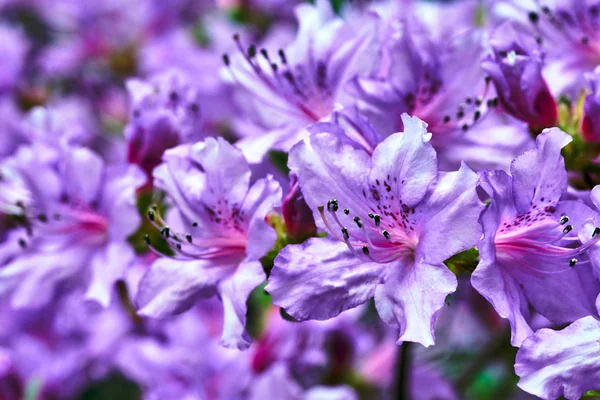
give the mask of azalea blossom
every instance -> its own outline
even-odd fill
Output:
[[[571,137],[557,128],[552,128],[538,136],[536,149],[525,153],[514,160],[511,166],[510,175],[503,171],[487,171],[481,173],[481,186],[490,196],[491,202],[481,217],[483,235],[478,246],[481,260],[472,276],[472,284],[495,308],[499,315],[509,320],[512,328],[512,344],[518,347],[531,332],[530,313],[531,308],[556,324],[565,324],[587,315],[596,315],[595,299],[600,289],[598,281],[594,278],[588,256],[588,251],[600,238],[600,228],[595,228],[586,235],[577,236],[585,221],[595,213],[583,203],[572,201],[561,201],[567,190],[567,176],[560,150],[571,141]],[[548,290],[555,294],[548,297]]]
[[[222,344],[227,347],[247,348],[252,342],[245,330],[246,314],[246,301],[251,291],[266,279],[260,260],[275,244],[276,233],[265,221],[266,214],[281,201],[282,192],[278,183],[270,176],[257,180],[250,186],[250,168],[240,151],[222,139],[207,138],[204,142],[179,146],[166,152],[161,165],[154,170],[155,186],[167,194],[175,207],[167,220],[163,219],[157,208],[149,211],[148,217],[159,229],[174,255],[157,259],[141,282],[137,298],[140,314],[158,318],[169,316],[186,310],[198,300],[219,294],[223,303],[225,323],[223,329]]]
[[[37,144],[20,148],[12,160],[6,161],[12,172],[12,186],[6,189],[14,204],[10,213],[18,216],[18,226],[9,232],[2,246],[0,261],[0,295],[10,298],[10,304],[17,308],[34,308],[44,306],[63,292],[79,288],[87,289],[86,298],[105,306],[110,302],[114,282],[121,278],[133,258],[133,252],[126,239],[138,228],[141,218],[136,214],[135,192],[145,181],[144,174],[134,166],[106,166],[103,160],[91,150],[80,147],[64,147],[56,148]]]
[[[431,137],[424,123],[417,118],[404,115],[404,132],[393,135],[378,145],[371,158],[364,150],[358,150],[327,133],[315,134],[291,150],[289,165],[297,175],[306,201],[330,233],[330,239],[313,238],[300,245],[289,245],[277,257],[266,289],[273,297],[273,301],[298,320],[330,318],[347,309],[355,307],[374,297],[378,313],[385,322],[400,329],[399,342],[406,340],[419,342],[427,346],[434,343],[433,324],[437,311],[443,306],[445,297],[456,289],[456,278],[442,263],[449,257],[473,246],[480,235],[477,219],[482,208],[475,190],[477,176],[464,164],[458,172],[438,173],[436,154],[429,141]]]

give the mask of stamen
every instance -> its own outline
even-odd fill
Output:
[[[347,207],[346,209],[345,207],[344,212],[346,215],[349,215],[350,211]]]
[[[356,215],[353,219],[355,223],[356,223],[359,228],[363,228],[361,227],[363,226],[361,221],[359,217],[357,216]]]
[[[343,227],[341,231],[342,231],[343,236],[345,240],[348,240],[350,237],[348,231],[346,227]]]
[[[574,267],[577,264],[578,260],[577,258],[571,258],[570,262],[569,260],[569,265],[570,267]]]
[[[387,230],[383,230],[385,231],[382,231],[383,236],[387,239],[390,239],[390,235],[388,231]]]
[[[362,249],[363,253],[368,256],[369,255],[369,251],[368,246],[363,246]]]

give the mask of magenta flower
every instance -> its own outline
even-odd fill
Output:
[[[137,212],[135,192],[145,181],[142,171],[132,166],[106,166],[103,160],[89,149],[78,147],[67,147],[56,149],[36,144],[20,148],[11,161],[14,172],[18,174],[19,178],[13,177],[15,205],[21,209],[22,226],[9,232],[6,242],[2,244],[0,263],[0,294],[9,297],[14,308],[46,306],[61,291],[82,288],[87,290],[86,297],[105,306],[109,303],[114,282],[122,277],[134,254],[126,239],[138,228],[140,218]]]
[[[465,164],[456,172],[438,173],[436,153],[429,142],[430,137],[422,120],[404,115],[404,133],[392,135],[377,146],[371,158],[364,150],[357,150],[328,133],[316,134],[295,146],[290,153],[289,166],[298,176],[302,191],[309,206],[318,213],[333,237],[328,239],[314,238],[300,245],[291,245],[284,248],[276,259],[266,290],[273,296],[273,301],[298,320],[330,318],[345,310],[355,307],[373,297],[381,318],[390,325],[401,328],[399,341],[417,341],[427,346],[434,343],[433,324],[437,312],[443,305],[446,296],[456,289],[456,277],[442,264],[448,257],[473,246],[481,234],[477,220],[482,207],[475,191],[477,176]]]
[[[500,316],[509,320],[512,328],[512,344],[517,346],[533,332],[529,324],[531,307],[555,324],[565,324],[587,315],[596,315],[595,300],[600,288],[588,262],[588,251],[600,238],[596,227],[585,237],[578,239],[577,233],[585,222],[595,212],[582,203],[573,201],[560,201],[567,188],[567,176],[560,150],[571,141],[570,136],[556,128],[541,133],[537,139],[537,148],[517,157],[511,165],[511,176],[503,171],[489,171],[481,174],[481,187],[491,196],[491,203],[481,217],[484,235],[479,244],[481,261],[472,276],[472,285],[490,301]]]
[[[589,316],[579,319],[561,331],[555,331],[551,329],[541,329],[524,341],[517,354],[515,366],[515,371],[520,378],[518,386],[522,389],[543,399],[556,399],[563,396],[569,400],[576,400],[581,398],[586,391],[598,389],[600,380],[600,321]]]
[[[221,138],[217,139],[209,138],[204,142],[176,147],[166,152],[161,165],[154,170],[155,187],[165,191],[175,206],[169,224],[154,210],[149,211],[149,218],[157,226],[174,253],[173,257],[157,259],[140,284],[137,300],[142,315],[160,318],[183,312],[198,300],[218,294],[223,302],[225,320],[221,342],[226,347],[248,348],[251,340],[245,331],[246,313],[246,301],[251,291],[266,278],[259,259],[267,253],[275,243],[276,233],[265,221],[266,214],[280,202],[282,193],[279,184],[269,176],[250,185],[250,169],[241,152]]]

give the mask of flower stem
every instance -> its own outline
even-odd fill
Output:
[[[396,376],[394,389],[395,399],[398,400],[406,400],[410,399],[410,384],[411,350],[411,342],[404,342],[398,349],[398,353],[396,369]]]

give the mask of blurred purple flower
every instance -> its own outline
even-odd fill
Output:
[[[336,16],[329,1],[319,0],[316,5],[302,4],[295,8],[300,29],[295,40],[288,48],[271,52],[266,49],[259,49],[254,45],[245,48],[238,36],[234,36],[240,51],[234,56],[224,55],[225,63],[230,67],[224,72],[240,87],[244,89],[242,93],[249,118],[268,131],[258,136],[245,137],[238,144],[250,162],[259,162],[269,149],[287,151],[307,133],[303,130],[312,124],[327,118],[334,109],[336,103],[348,103],[350,99],[344,89],[347,82],[357,74],[368,73],[374,66],[372,61],[377,53],[375,19],[367,14],[359,27]]]
[[[598,389],[598,382],[600,382],[600,322],[593,317],[589,316],[576,321],[563,330],[541,329],[524,341],[516,356],[515,371],[520,378],[518,386],[522,389],[543,399],[556,399],[563,396],[569,400],[576,400],[581,398],[586,391]]]
[[[448,33],[434,40],[431,32],[420,26],[417,20],[407,18],[406,14],[412,12],[404,6],[395,14],[386,8],[379,12],[385,22],[380,30],[385,44],[381,67],[368,76],[355,76],[348,88],[356,97],[359,110],[384,137],[402,130],[401,114],[405,112],[418,117],[427,123],[432,136],[431,143],[439,154],[441,169],[456,169],[463,160],[473,167],[485,166],[502,167],[527,146],[531,140],[525,126],[495,109],[497,102],[493,88],[485,78],[485,72],[479,62],[484,50],[483,33],[469,28],[460,33]],[[433,5],[438,8],[441,13],[446,7]]]
[[[442,263],[449,257],[474,245],[480,235],[477,220],[482,208],[475,191],[476,176],[465,164],[456,172],[438,174],[437,159],[424,123],[415,117],[403,116],[404,133],[390,136],[375,149],[372,158],[365,152],[344,144],[330,134],[316,134],[297,145],[290,154],[289,167],[298,175],[301,188],[309,206],[320,213],[323,223],[337,240],[313,238],[301,245],[288,245],[277,257],[266,289],[273,297],[273,301],[296,319],[328,319],[373,297],[381,318],[390,325],[400,328],[400,340],[418,341],[427,346],[434,343],[433,322],[447,295],[456,289],[456,278]]]
[[[544,74],[553,94],[556,96],[567,93],[576,96],[585,85],[584,73],[592,71],[598,64],[600,57],[599,43],[600,37],[600,17],[599,6],[594,0],[549,0],[545,2],[516,0],[504,0],[495,2],[495,17],[500,21],[512,20],[517,22],[520,28],[528,32],[530,37],[539,42],[547,56]]]
[[[127,82],[127,86],[131,100],[131,111],[130,122],[126,127],[124,133],[128,143],[128,162],[139,165],[149,176],[155,167],[159,165],[164,151],[180,144],[198,141],[204,134],[202,127],[202,119],[200,103],[201,95],[195,87],[179,72],[174,70],[157,75],[148,81],[133,78]]]
[[[493,51],[482,62],[482,66],[494,83],[501,104],[504,110],[513,116],[527,123],[533,131],[538,132],[545,128],[554,127],[558,122],[558,114],[557,105],[542,75],[543,57],[540,50],[526,41],[529,37],[518,33],[510,23],[505,23],[496,30],[490,42]]]
[[[75,286],[87,289],[86,297],[106,306],[110,300],[113,283],[122,276],[134,253],[126,240],[138,227],[140,219],[136,209],[135,190],[145,182],[143,174],[136,167],[106,166],[100,157],[90,150],[79,147],[52,148],[41,144],[34,144],[19,149],[12,161],[13,170],[19,178],[12,182],[20,182],[15,205],[21,209],[22,226],[11,231],[3,246],[0,271],[0,295],[10,296],[12,307],[42,307],[52,300],[59,290],[72,290]]]
[[[26,66],[26,57],[29,51],[30,45],[25,35],[20,29],[11,27],[4,24],[0,24],[0,65],[2,65],[2,69],[0,73],[0,95],[6,91],[17,88],[21,83],[22,74]]]
[[[281,201],[281,187],[270,176],[260,179],[250,186],[250,169],[241,152],[221,138],[209,138],[193,145],[183,145],[167,151],[163,157],[164,163],[155,169],[154,174],[156,187],[165,191],[175,205],[170,226],[155,210],[149,211],[149,217],[157,226],[175,254],[173,257],[158,259],[141,282],[137,300],[142,315],[154,317],[164,317],[185,311],[198,300],[218,294],[223,302],[225,323],[221,343],[227,347],[247,348],[251,340],[245,331],[246,313],[246,301],[251,291],[266,278],[259,259],[265,255],[275,243],[276,233],[265,221],[267,213]]]
[[[588,237],[578,240],[577,235],[585,220],[595,213],[581,202],[560,200],[567,190],[567,176],[561,150],[572,138],[557,128],[544,131],[537,139],[537,148],[517,157],[511,165],[511,176],[503,171],[489,171],[481,173],[481,187],[491,196],[491,203],[481,216],[484,233],[479,245],[481,261],[472,276],[472,285],[490,301],[500,316],[509,320],[512,328],[512,344],[517,346],[533,332],[529,322],[531,308],[556,324],[568,323],[587,315],[596,315],[595,298],[600,291],[600,287],[587,262],[587,250],[600,240],[600,236],[593,230]]]

